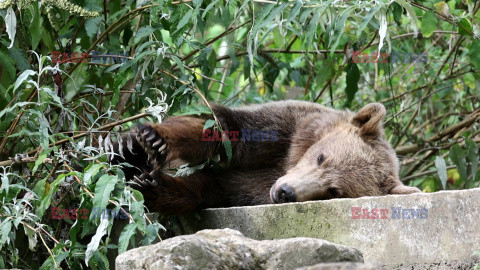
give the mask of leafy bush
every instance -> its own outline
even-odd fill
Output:
[[[0,15],[4,23],[0,30],[0,172],[1,181],[0,267],[53,268],[102,268],[112,267],[106,255],[109,250],[123,251],[139,244],[148,244],[159,239],[162,225],[146,218],[141,194],[126,186],[121,168],[108,164],[107,155],[112,155],[112,143],[139,121],[160,121],[167,114],[195,114],[208,111],[209,102],[217,102],[230,106],[290,98],[313,101],[339,108],[357,109],[368,102],[382,101],[390,111],[386,121],[387,135],[402,160],[402,177],[404,181],[431,191],[447,188],[455,189],[479,187],[478,161],[480,76],[479,3],[459,0],[444,1],[328,1],[212,0],[156,1],[136,0],[22,1],[0,1]],[[129,219],[117,242],[112,234],[113,218],[94,218],[93,209],[108,209]],[[82,218],[84,213],[74,209],[89,209],[91,218]]]

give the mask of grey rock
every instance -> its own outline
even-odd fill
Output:
[[[368,264],[352,262],[338,262],[336,263],[322,263],[306,267],[297,268],[296,270],[381,270],[384,268],[380,265],[372,264]]]
[[[393,195],[352,199],[335,199],[331,200],[244,207],[209,209],[180,217],[178,234],[190,234],[203,229],[231,228],[242,232],[245,236],[255,239],[277,239],[301,236],[317,238],[359,249],[362,253],[366,262],[393,266],[402,264],[407,268],[412,264],[432,264],[448,261],[468,262],[473,253],[480,251],[480,188],[467,190],[446,191],[431,193],[419,193],[408,195]],[[352,219],[352,207],[358,207],[369,211],[373,209],[388,209],[387,219]],[[428,217],[415,218],[410,215],[395,218],[392,213],[392,208],[419,210],[428,210]]]
[[[249,239],[239,232],[231,229],[221,229],[217,230],[204,230],[192,235],[180,236],[168,239],[154,245],[141,247],[127,251],[116,258],[116,269],[160,269],[164,270],[173,269],[294,269],[298,267],[313,265],[323,262],[339,262],[344,261],[363,262],[363,255],[356,249],[319,239],[301,237],[277,240],[265,240],[261,241]]]

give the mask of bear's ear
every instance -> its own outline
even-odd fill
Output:
[[[409,186],[406,186],[402,184],[399,184],[393,188],[389,191],[389,194],[406,194],[419,193],[421,192],[418,188]]]
[[[362,137],[369,139],[375,139],[381,137],[383,133],[382,125],[382,121],[386,114],[386,110],[383,104],[377,103],[372,103],[367,105],[360,109],[352,120],[352,124],[360,128],[359,132]]]

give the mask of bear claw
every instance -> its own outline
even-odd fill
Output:
[[[137,186],[143,188],[147,188],[158,187],[158,182],[149,175],[150,174],[145,173],[141,175],[140,176],[140,177],[136,176],[135,175],[131,185]]]
[[[165,160],[167,144],[166,145],[166,140],[163,139],[153,127],[146,125],[141,125],[137,127],[137,134],[136,136],[137,140],[143,148],[147,154],[149,159],[155,169],[162,166]]]

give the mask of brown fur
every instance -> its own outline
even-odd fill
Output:
[[[226,154],[221,142],[211,142],[201,141],[202,131],[205,121],[213,116],[191,117],[173,117],[160,124],[153,124],[139,127],[135,152],[140,152],[137,156],[126,156],[125,160],[144,158],[145,153],[149,156],[150,164],[144,159],[145,165],[143,170],[148,172],[134,180],[138,188],[144,195],[147,206],[151,210],[169,214],[178,214],[188,212],[201,208],[264,204],[274,202],[303,201],[345,197],[349,198],[393,194],[406,194],[420,191],[416,188],[404,186],[399,180],[398,171],[398,161],[390,144],[383,139],[383,131],[381,123],[385,115],[385,107],[377,103],[369,104],[356,113],[335,110],[313,103],[298,101],[283,101],[232,109],[221,106],[214,106],[214,112],[224,130],[237,131],[247,129],[268,131],[278,130],[278,141],[232,141],[232,159],[230,163],[226,162]],[[161,171],[170,162],[180,159],[191,164],[203,162],[215,154],[219,153],[221,157],[220,167],[208,166],[186,177],[173,177]],[[126,173],[127,179],[135,173]],[[318,164],[320,154],[324,160]]]

